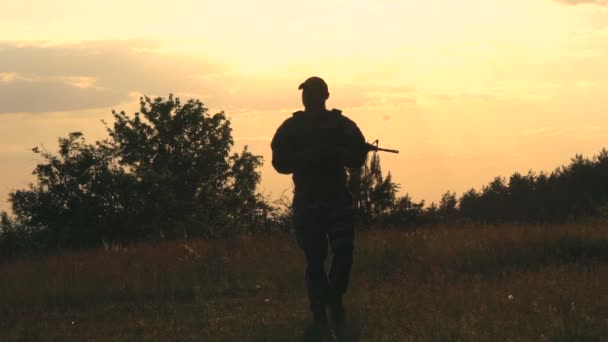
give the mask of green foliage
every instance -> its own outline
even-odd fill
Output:
[[[245,231],[253,233],[258,232],[267,232],[272,230],[274,222],[273,218],[276,208],[266,202],[264,198],[258,193],[256,193],[256,189],[261,179],[261,176],[258,170],[262,165],[262,158],[251,153],[245,147],[241,154],[235,154],[230,157],[231,166],[229,173],[230,185],[220,209],[226,211],[225,215],[238,224],[236,231]]]
[[[95,245],[103,239],[128,238],[135,235],[124,222],[124,213],[134,195],[130,192],[133,182],[133,177],[127,174],[117,165],[114,152],[106,141],[99,141],[94,144],[87,143],[81,133],[73,132],[66,138],[59,138],[59,155],[54,155],[40,148],[34,148],[33,152],[39,155],[42,159],[33,172],[36,177],[37,182],[24,189],[13,192],[9,196],[16,222],[30,230],[32,235],[42,244],[51,248],[62,247],[79,247]]]
[[[603,215],[603,210],[608,202],[608,151],[604,148],[599,154],[591,159],[585,158],[581,155],[576,155],[569,165],[558,168],[548,175],[544,173],[536,174],[530,171],[525,176],[515,172],[508,180],[498,177],[478,191],[472,189],[462,195],[459,200],[459,217],[489,222],[511,221],[516,222],[554,222],[571,220],[585,217]]]
[[[16,227],[14,223],[10,218],[7,212],[2,211],[0,214],[0,258],[9,258],[19,253],[23,250],[23,236]]]
[[[393,182],[390,173],[384,178],[381,169],[379,155],[376,153],[372,153],[372,158],[367,160],[362,170],[350,170],[350,184],[358,213],[365,223],[369,223],[382,214],[387,213],[395,202],[396,198],[396,193],[399,186]]]
[[[112,112],[114,119],[113,126],[106,126],[110,138],[90,144],[79,132],[70,133],[68,137],[59,139],[58,156],[37,147],[32,150],[42,159],[33,172],[37,181],[28,187],[11,193],[9,198],[18,227],[26,227],[41,245],[51,248],[99,246],[103,241],[131,242],[139,239],[190,235],[205,236],[228,234],[245,229],[251,225],[268,225],[267,218],[274,209],[255,191],[260,179],[259,168],[262,164],[262,157],[251,154],[246,148],[240,153],[230,154],[233,145],[230,122],[223,113],[211,115],[199,100],[190,100],[184,104],[170,94],[169,99],[144,97],[140,101],[140,111],[131,116],[123,112]]]
[[[396,194],[399,185],[392,182],[390,172],[386,178],[382,174],[378,155],[374,153],[363,170],[351,171],[351,191],[354,193],[360,216],[367,225],[393,225],[401,227],[438,223],[444,221],[472,220],[489,223],[508,222],[564,222],[592,216],[605,216],[608,205],[608,150],[604,149],[591,160],[577,154],[567,166],[559,167],[549,174],[528,172],[525,176],[516,172],[508,178],[496,177],[479,190],[471,189],[459,196],[454,192],[448,191],[442,195],[438,205],[434,203],[424,209],[424,201],[414,202],[408,194],[397,199]]]
[[[169,100],[142,98],[140,112],[131,117],[123,112],[119,113],[113,112],[115,121],[113,128],[108,128],[113,146],[120,158],[120,164],[127,168],[138,179],[140,196],[145,200],[141,204],[141,217],[145,220],[139,224],[159,226],[168,231],[176,222],[189,222],[215,219],[214,213],[227,188],[230,169],[229,153],[233,144],[230,123],[222,112],[210,116],[201,102],[192,100],[184,105],[170,95]],[[205,203],[202,208],[196,208],[198,203]]]
[[[418,202],[414,202],[410,196],[407,194],[396,199],[389,212],[383,218],[383,224],[404,228],[405,228],[423,223],[426,220],[424,208],[424,201]]]
[[[378,153],[372,153],[371,158],[367,160],[362,169],[353,169],[349,170],[349,183],[350,189],[353,194],[357,214],[361,221],[366,225],[378,225],[385,226],[390,225],[403,227],[419,223],[421,215],[423,211],[424,201],[418,203],[414,202],[408,193],[401,197],[397,197],[397,192],[400,186],[392,180],[392,176],[390,172],[385,177],[382,172],[379,155]]]
[[[443,194],[437,209],[437,213],[441,219],[451,219],[457,215],[457,207],[458,201],[455,192],[448,191]]]

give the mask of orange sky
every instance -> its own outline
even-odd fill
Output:
[[[139,95],[166,96],[171,92],[183,98],[197,97],[214,111],[223,110],[231,117],[238,149],[244,144],[265,157],[261,191],[275,197],[292,185],[289,177],[276,174],[270,166],[269,140],[278,125],[301,105],[297,85],[311,74],[325,78],[330,88],[329,107],[340,108],[359,125],[368,140],[380,139],[382,145],[401,150],[399,155],[382,155],[382,164],[415,200],[436,201],[445,190],[462,191],[485,184],[495,176],[534,170],[550,170],[567,162],[576,152],[591,156],[604,147],[608,129],[606,102],[608,90],[608,0],[490,0],[409,2],[394,0],[349,0],[293,2],[281,0],[199,2],[178,0],[168,3],[149,1],[37,1],[4,3],[0,18],[0,209],[7,209],[6,194],[29,183],[35,160],[30,148],[40,144],[54,149],[58,137],[79,129],[92,141],[105,135],[101,119],[109,120],[111,108],[135,112]]]

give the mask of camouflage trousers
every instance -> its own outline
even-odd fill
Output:
[[[305,254],[307,264],[305,274],[311,311],[316,312],[324,309],[325,305],[341,299],[348,286],[353,259],[354,239],[354,210],[351,202],[320,202],[310,201],[294,204],[295,234],[298,244]],[[331,249],[331,263],[328,274],[325,270],[325,261],[328,255],[328,249]]]

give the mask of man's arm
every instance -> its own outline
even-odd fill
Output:
[[[360,168],[364,166],[367,154],[369,150],[366,148],[365,139],[359,128],[357,126],[353,121],[347,119],[345,130],[345,148],[341,149],[341,153],[345,166],[349,168]]]
[[[282,174],[289,174],[294,172],[295,166],[295,153],[293,143],[293,138],[289,129],[289,124],[286,120],[277,130],[271,142],[272,156],[272,164],[276,171]]]

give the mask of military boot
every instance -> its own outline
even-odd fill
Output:
[[[336,298],[328,305],[330,314],[330,318],[333,325],[340,325],[344,324],[346,317],[345,309],[342,301],[342,297],[341,296]]]
[[[301,341],[332,341],[332,336],[331,331],[329,327],[327,316],[324,308],[320,308],[313,311],[313,320],[307,327],[302,336]]]
[[[352,341],[356,340],[353,334],[352,327],[347,324],[346,319],[346,314],[344,306],[341,297],[335,300],[328,304],[331,322],[333,333],[337,341]]]

